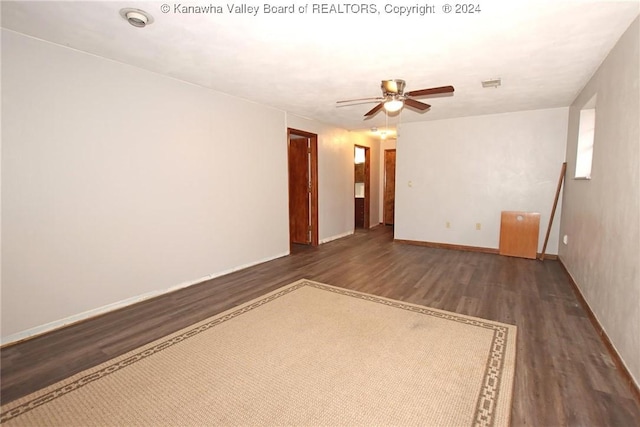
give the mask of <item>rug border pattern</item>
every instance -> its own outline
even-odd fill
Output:
[[[35,397],[0,414],[0,424],[14,419],[44,404],[81,388],[86,385],[127,367],[201,333],[301,288],[307,286],[396,308],[486,329],[494,331],[481,388],[479,392],[474,415],[474,426],[490,427],[494,425],[500,386],[510,328],[515,326],[430,308],[324,284],[307,279],[302,279],[280,288],[254,300],[217,315],[210,320],[203,321],[170,335],[157,344],[151,343],[143,346],[144,349],[129,356],[125,355],[115,358],[117,361],[46,393]]]

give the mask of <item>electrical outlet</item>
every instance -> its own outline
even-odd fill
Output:
[[[481,223],[476,223],[476,230],[481,230]]]
[[[563,242],[566,246],[568,243],[568,235],[564,235],[563,238]]]
[[[449,221],[447,221],[446,224],[446,228],[449,228],[447,229],[451,228],[451,225]]]

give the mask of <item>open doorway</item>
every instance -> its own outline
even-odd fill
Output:
[[[289,213],[290,245],[299,244],[318,246],[318,180],[317,176],[318,166],[317,158],[318,146],[318,139],[316,134],[295,129],[287,128],[288,150],[289,201]]]
[[[362,228],[367,230],[370,226],[370,151],[369,147],[359,146],[356,145],[354,151],[354,200],[355,204],[354,213],[355,213],[354,226],[357,229]]]

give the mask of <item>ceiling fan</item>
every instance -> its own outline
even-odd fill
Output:
[[[405,105],[423,111],[430,109],[430,105],[412,98],[424,96],[450,93],[454,92],[454,86],[445,86],[411,91],[404,93],[406,82],[400,79],[393,79],[389,80],[382,80],[381,85],[382,93],[382,97],[353,99],[349,100],[337,101],[338,104],[357,102],[380,102],[363,116],[369,117],[374,115],[383,108],[390,113],[396,112],[402,109]]]

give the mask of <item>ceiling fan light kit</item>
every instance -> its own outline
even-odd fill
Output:
[[[382,97],[353,99],[351,100],[337,101],[338,104],[349,102],[361,101],[370,102],[378,102],[377,105],[365,114],[365,118],[370,117],[374,115],[384,107],[385,112],[392,113],[400,111],[405,105],[421,111],[426,111],[431,107],[430,105],[413,99],[414,97],[418,97],[441,94],[449,94],[454,92],[454,86],[447,86],[437,87],[412,91],[405,93],[404,90],[406,82],[400,79],[381,80]]]
[[[388,112],[393,113],[399,111],[404,105],[403,101],[402,101],[398,99],[390,99],[392,100],[385,101],[384,104],[384,109]]]

